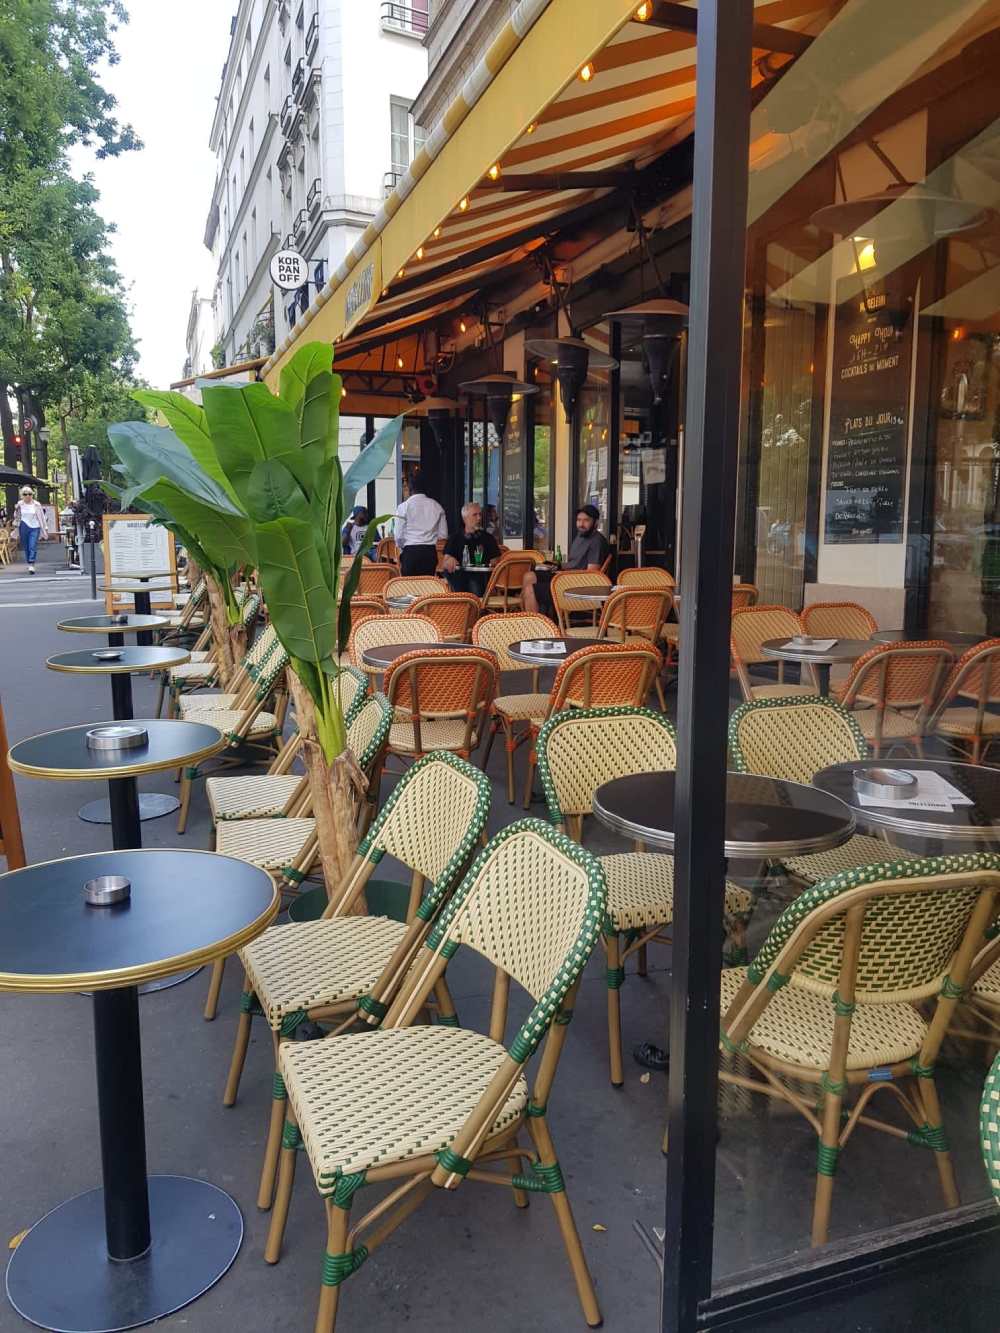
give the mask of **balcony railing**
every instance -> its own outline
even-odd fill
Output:
[[[321,72],[319,67],[310,67],[306,76],[300,95],[300,102],[303,107],[309,107],[315,99],[321,79]]]
[[[282,249],[286,250],[295,249],[295,235],[291,232],[285,236],[282,245]]]
[[[428,31],[428,16],[426,8],[422,9],[399,3],[394,0],[382,0],[380,22],[383,30],[422,36]]]
[[[310,217],[319,207],[323,199],[323,183],[318,176],[309,187],[309,192],[306,196],[306,209]]]
[[[285,98],[280,114],[280,125],[282,133],[287,135],[294,118],[296,110],[295,99],[290,95]]]
[[[301,241],[304,237],[308,228],[309,220],[309,214],[305,208],[302,208],[296,216],[293,226],[294,233],[297,240]]]
[[[300,57],[293,72],[291,84],[292,97],[299,99],[304,83],[306,71],[306,62],[304,57]]]
[[[312,59],[318,46],[319,26],[319,16],[318,12],[314,12],[311,19],[306,33],[305,44],[306,55],[308,59]]]
[[[389,171],[384,174],[383,179],[383,197],[388,198],[396,188],[402,178],[403,172]]]

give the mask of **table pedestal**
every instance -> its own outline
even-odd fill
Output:
[[[136,614],[151,615],[151,594],[148,588],[144,590],[136,590],[133,594],[133,606]],[[151,630],[142,630],[137,633],[136,640],[138,646],[153,646],[155,640]]]

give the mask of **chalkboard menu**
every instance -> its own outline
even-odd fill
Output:
[[[503,443],[503,477],[501,511],[501,522],[502,540],[508,538],[522,539],[524,535],[525,521],[524,495],[525,491],[525,448],[524,413],[518,410],[520,404],[515,404],[511,411]]]
[[[835,313],[825,524],[825,541],[832,544],[900,543],[903,539],[904,493],[911,376],[913,301],[902,288],[879,284],[838,302]]]

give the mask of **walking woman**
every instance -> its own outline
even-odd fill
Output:
[[[20,498],[14,512],[14,521],[19,527],[19,537],[30,575],[35,575],[35,563],[38,541],[48,539],[47,521],[44,507],[35,498],[31,486],[23,486],[20,492]]]

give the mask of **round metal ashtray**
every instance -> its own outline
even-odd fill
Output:
[[[121,875],[103,875],[86,881],[83,887],[84,900],[88,905],[101,907],[114,905],[126,901],[130,898],[131,886],[129,879]]]
[[[132,724],[107,724],[87,731],[86,740],[88,748],[102,751],[138,748],[148,744],[148,732],[146,728]]]
[[[129,622],[129,615],[126,613],[115,613],[108,617],[110,623],[118,625],[127,625]]]
[[[92,657],[100,661],[119,661],[123,656],[124,650],[119,648],[111,648],[98,650],[92,652]]]
[[[811,647],[814,643],[814,637],[810,635],[796,635],[791,638],[790,645],[799,648],[806,648]]]
[[[853,777],[853,785],[858,794],[870,797],[888,799],[905,799],[915,795],[917,788],[917,779],[911,773],[898,769],[877,767],[866,769],[855,769]]]

